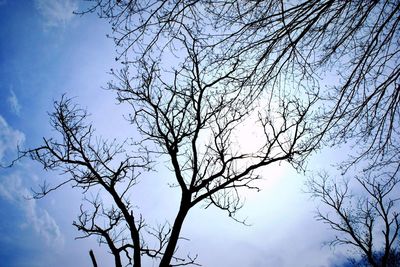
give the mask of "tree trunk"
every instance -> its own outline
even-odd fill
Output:
[[[90,250],[89,253],[90,256],[92,261],[93,267],[97,267],[97,263],[93,252],[94,251]]]
[[[182,200],[181,203],[179,211],[174,222],[170,237],[165,251],[160,263],[159,267],[169,267],[178,242],[183,223],[188,212],[190,208],[190,204],[189,206],[186,201]]]

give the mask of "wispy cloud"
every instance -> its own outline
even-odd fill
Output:
[[[0,115],[0,163],[2,163],[6,156],[9,155],[15,155],[18,145],[22,145],[25,139],[25,135],[21,132],[10,127],[4,118]]]
[[[78,2],[75,0],[35,0],[36,7],[39,12],[44,19],[44,23],[46,27],[63,27],[67,24],[72,20],[74,16],[73,11],[77,10],[78,6]]]
[[[0,177],[0,197],[17,208],[22,211],[26,219],[26,223],[19,225],[22,227],[32,227],[36,233],[43,237],[47,244],[53,244],[55,241],[58,245],[63,243],[63,237],[56,222],[50,214],[44,209],[38,206],[36,200],[25,198],[31,195],[30,191],[24,184],[24,182],[21,177],[28,179],[31,175],[27,170],[19,166],[19,168],[14,170],[10,173],[5,174]],[[17,145],[23,143],[25,138],[23,133],[10,127],[2,116],[0,116],[0,162],[8,155],[16,154]],[[36,177],[31,177],[33,181]]]
[[[11,88],[10,90],[10,95],[7,99],[8,104],[10,105],[11,111],[17,115],[19,115],[20,114],[21,106],[15,93]]]
[[[23,212],[27,222],[20,225],[21,228],[32,227],[36,233],[43,237],[43,238],[47,244],[55,244],[59,245],[64,243],[64,238],[54,218],[44,209],[39,207],[35,199],[28,199],[26,198],[32,194],[30,192],[23,184],[20,173],[15,172],[7,176],[2,177],[0,184],[0,196],[11,204],[15,206]],[[24,174],[24,178],[28,175]]]

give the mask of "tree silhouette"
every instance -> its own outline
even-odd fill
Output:
[[[129,1],[93,0],[90,8],[83,12],[95,12],[112,23],[113,38],[118,48],[119,57],[133,67],[143,59],[159,59],[175,50],[181,35],[189,35],[196,39],[198,48],[214,70],[224,70],[228,65],[237,64],[232,74],[236,79],[236,85],[253,94],[272,91],[283,94],[319,95],[319,106],[313,120],[316,132],[312,142],[314,148],[319,142],[333,146],[349,142],[352,146],[352,154],[340,163],[343,174],[356,165],[364,169],[366,177],[383,170],[392,172],[386,178],[396,177],[400,166],[399,156],[399,117],[400,90],[399,43],[400,1],[284,1],[280,0],[264,1],[203,1],[199,0]]]
[[[313,197],[319,200],[327,209],[320,209],[317,214],[317,219],[327,224],[336,232],[336,236],[330,245],[349,245],[361,253],[362,257],[360,261],[353,261],[353,266],[370,266],[377,267],[396,266],[398,251],[399,253],[400,238],[399,197],[398,199],[399,190],[398,185],[400,181],[398,177],[392,175],[390,171],[383,171],[379,172],[365,172],[361,177],[354,177],[362,189],[361,193],[352,191],[348,181],[343,182],[342,179],[335,180],[329,177],[326,173],[309,180],[309,190]]]
[[[211,65],[222,69],[234,63],[238,65],[233,75],[244,85],[249,86],[248,91],[263,90],[284,90],[299,89],[303,92],[319,93],[324,101],[321,105],[323,110],[317,119],[320,123],[321,131],[319,138],[333,145],[352,139],[359,144],[357,152],[347,164],[352,165],[365,159],[369,160],[371,164],[398,164],[399,138],[399,74],[400,76],[398,42],[399,38],[400,6],[399,1],[336,1],[330,0],[316,1],[240,1],[162,0],[133,1],[93,0],[90,8],[83,12],[97,12],[101,17],[109,20],[112,25],[114,39],[122,59],[128,59],[130,65],[143,59],[156,58],[176,50],[176,42],[181,34],[188,34],[196,38],[199,47],[207,56]]]
[[[396,177],[399,164],[398,153],[399,127],[399,37],[400,3],[396,1],[307,1],[285,2],[280,0],[264,1],[101,0],[93,0],[91,6],[80,14],[95,12],[110,21],[117,50],[117,59],[123,63],[121,70],[111,70],[115,80],[108,87],[115,91],[119,101],[130,105],[132,109],[129,119],[142,135],[133,149],[128,142],[120,144],[96,138],[91,124],[86,122],[87,114],[66,97],[55,103],[55,112],[51,115],[53,128],[60,133],[60,139],[44,139],[43,146],[23,152],[42,163],[46,169],[62,170],[70,176],[52,188],[45,184],[35,197],[41,197],[67,183],[71,183],[87,192],[98,187],[114,201],[110,206],[104,205],[101,194],[88,200],[92,210],[83,208],[75,226],[84,233],[83,237],[98,236],[100,241],[108,246],[115,259],[116,267],[126,263],[141,267],[142,255],[160,259],[160,266],[195,264],[196,257],[183,258],[175,255],[181,229],[189,209],[203,202],[226,211],[232,217],[241,204],[239,188],[256,188],[252,182],[258,179],[257,170],[274,162],[287,161],[297,168],[301,168],[306,157],[323,143],[334,145],[351,139],[358,143],[360,150],[342,166],[346,169],[365,160],[369,162],[368,170],[372,173],[387,164],[393,172],[387,177]],[[148,226],[140,214],[135,214],[129,195],[133,190],[138,173],[151,169],[154,154],[167,158],[181,193],[181,201],[174,222],[156,228]],[[255,118],[263,135],[260,146],[255,151],[242,151],[236,143],[236,136],[241,124]],[[147,238],[156,238],[158,247],[150,247]],[[364,182],[364,189],[374,190],[374,178],[371,184]],[[325,184],[315,183],[315,189],[326,189]],[[333,201],[331,207],[341,210]],[[335,80],[331,86],[329,79]]]
[[[201,202],[208,206],[213,205],[225,211],[234,218],[235,212],[243,205],[239,194],[242,188],[259,189],[252,183],[259,178],[258,169],[276,162],[286,161],[300,169],[308,154],[314,150],[314,144],[309,141],[313,133],[313,125],[308,123],[311,110],[316,98],[299,99],[288,95],[284,97],[262,94],[250,94],[242,87],[236,85],[236,78],[231,74],[236,71],[237,63],[226,68],[224,72],[209,70],[208,61],[201,58],[195,39],[181,38],[186,55],[180,69],[173,72],[170,82],[164,80],[156,62],[142,62],[133,79],[127,67],[114,74],[117,81],[109,86],[117,93],[118,100],[130,104],[132,109],[129,119],[142,136],[135,144],[136,153],[131,154],[128,143],[119,144],[96,138],[92,125],[86,123],[87,113],[65,97],[55,104],[55,112],[51,115],[53,127],[62,138],[44,139],[45,145],[23,152],[43,164],[45,169],[60,170],[68,176],[54,187],[43,186],[35,197],[41,197],[67,183],[83,189],[84,195],[100,187],[103,193],[87,201],[91,209],[81,207],[81,214],[74,224],[84,237],[98,236],[100,243],[106,244],[114,257],[116,266],[127,264],[141,266],[143,256],[159,259],[161,266],[175,266],[195,264],[196,257],[185,258],[175,255],[182,227],[189,210]],[[174,221],[158,228],[149,226],[141,215],[135,212],[129,196],[135,189],[136,179],[140,172],[148,170],[152,167],[151,157],[156,156],[168,160],[177,185],[180,189],[180,204]],[[253,119],[263,133],[259,147],[252,151],[242,150],[236,137],[242,123]],[[104,205],[104,193],[112,199],[112,205]],[[158,247],[150,247],[150,240],[156,238]],[[274,104],[259,107],[261,102],[266,100]]]

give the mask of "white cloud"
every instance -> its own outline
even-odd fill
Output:
[[[32,227],[36,233],[43,237],[47,244],[51,244],[55,242],[58,244],[63,244],[63,237],[57,224],[55,221],[46,210],[38,206],[36,200],[26,198],[31,195],[30,190],[25,186],[21,177],[25,177],[28,179],[31,175],[28,171],[19,169],[9,174],[0,176],[0,197],[22,211],[26,218],[26,223],[21,227]],[[24,142],[25,137],[23,133],[10,127],[2,116],[0,116],[0,163],[7,155],[16,154],[17,146]],[[37,179],[34,175],[33,180]]]
[[[15,154],[18,145],[22,145],[25,139],[25,135],[21,132],[10,127],[4,118],[0,115],[0,163],[3,161],[6,155],[10,155]]]
[[[20,114],[21,106],[19,103],[18,99],[15,93],[11,88],[10,90],[10,95],[7,100],[9,105],[10,105],[11,111],[17,115],[19,115]]]
[[[53,244],[62,245],[64,242],[64,238],[54,218],[45,209],[38,207],[36,200],[26,198],[31,195],[29,190],[24,186],[21,177],[19,173],[15,172],[7,176],[1,177],[0,184],[0,196],[7,201],[15,206],[23,212],[27,222],[19,226],[23,228],[30,227],[45,240],[47,245]]]
[[[73,11],[77,10],[78,4],[76,0],[35,0],[36,7],[39,12],[44,20],[45,26],[50,27],[63,27],[72,20],[74,16]]]

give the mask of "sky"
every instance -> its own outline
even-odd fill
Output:
[[[128,136],[134,132],[130,125],[123,119],[123,115],[128,113],[127,107],[116,105],[115,94],[103,89],[111,78],[107,71],[120,65],[114,61],[115,55],[113,42],[105,36],[111,31],[107,22],[99,19],[94,15],[81,16],[73,15],[71,11],[79,9],[80,2],[73,0],[44,0],[22,1],[0,0],[0,162],[4,165],[16,157],[17,147],[27,148],[39,145],[43,136],[50,137],[53,133],[49,126],[48,112],[52,111],[53,101],[59,99],[65,93],[88,110],[98,133],[107,138]],[[335,249],[323,245],[333,234],[326,226],[316,221],[314,217],[317,204],[304,193],[304,178],[283,163],[263,169],[263,179],[259,184],[261,192],[243,192],[247,202],[238,215],[251,225],[245,226],[230,219],[225,213],[213,208],[205,209],[198,207],[191,211],[183,229],[183,235],[190,240],[182,248],[199,255],[199,262],[204,266],[247,266],[251,267],[268,266],[289,266],[329,267],[341,261],[347,250]],[[90,265],[89,250],[94,249],[100,266],[112,266],[112,259],[104,246],[99,247],[95,239],[75,240],[79,234],[72,224],[78,214],[82,198],[81,192],[66,186],[40,200],[29,199],[31,192],[42,180],[55,181],[60,179],[59,173],[47,173],[36,163],[25,159],[17,162],[12,168],[0,168],[0,267],[51,266],[69,267]],[[144,198],[139,207],[150,223],[162,222],[175,211],[178,191],[170,188],[153,177],[140,184],[143,189],[136,198]],[[324,164],[317,158],[312,160],[315,166]],[[166,206],[163,198],[171,199]],[[162,168],[159,172],[168,172]],[[152,186],[156,182],[159,186]]]

